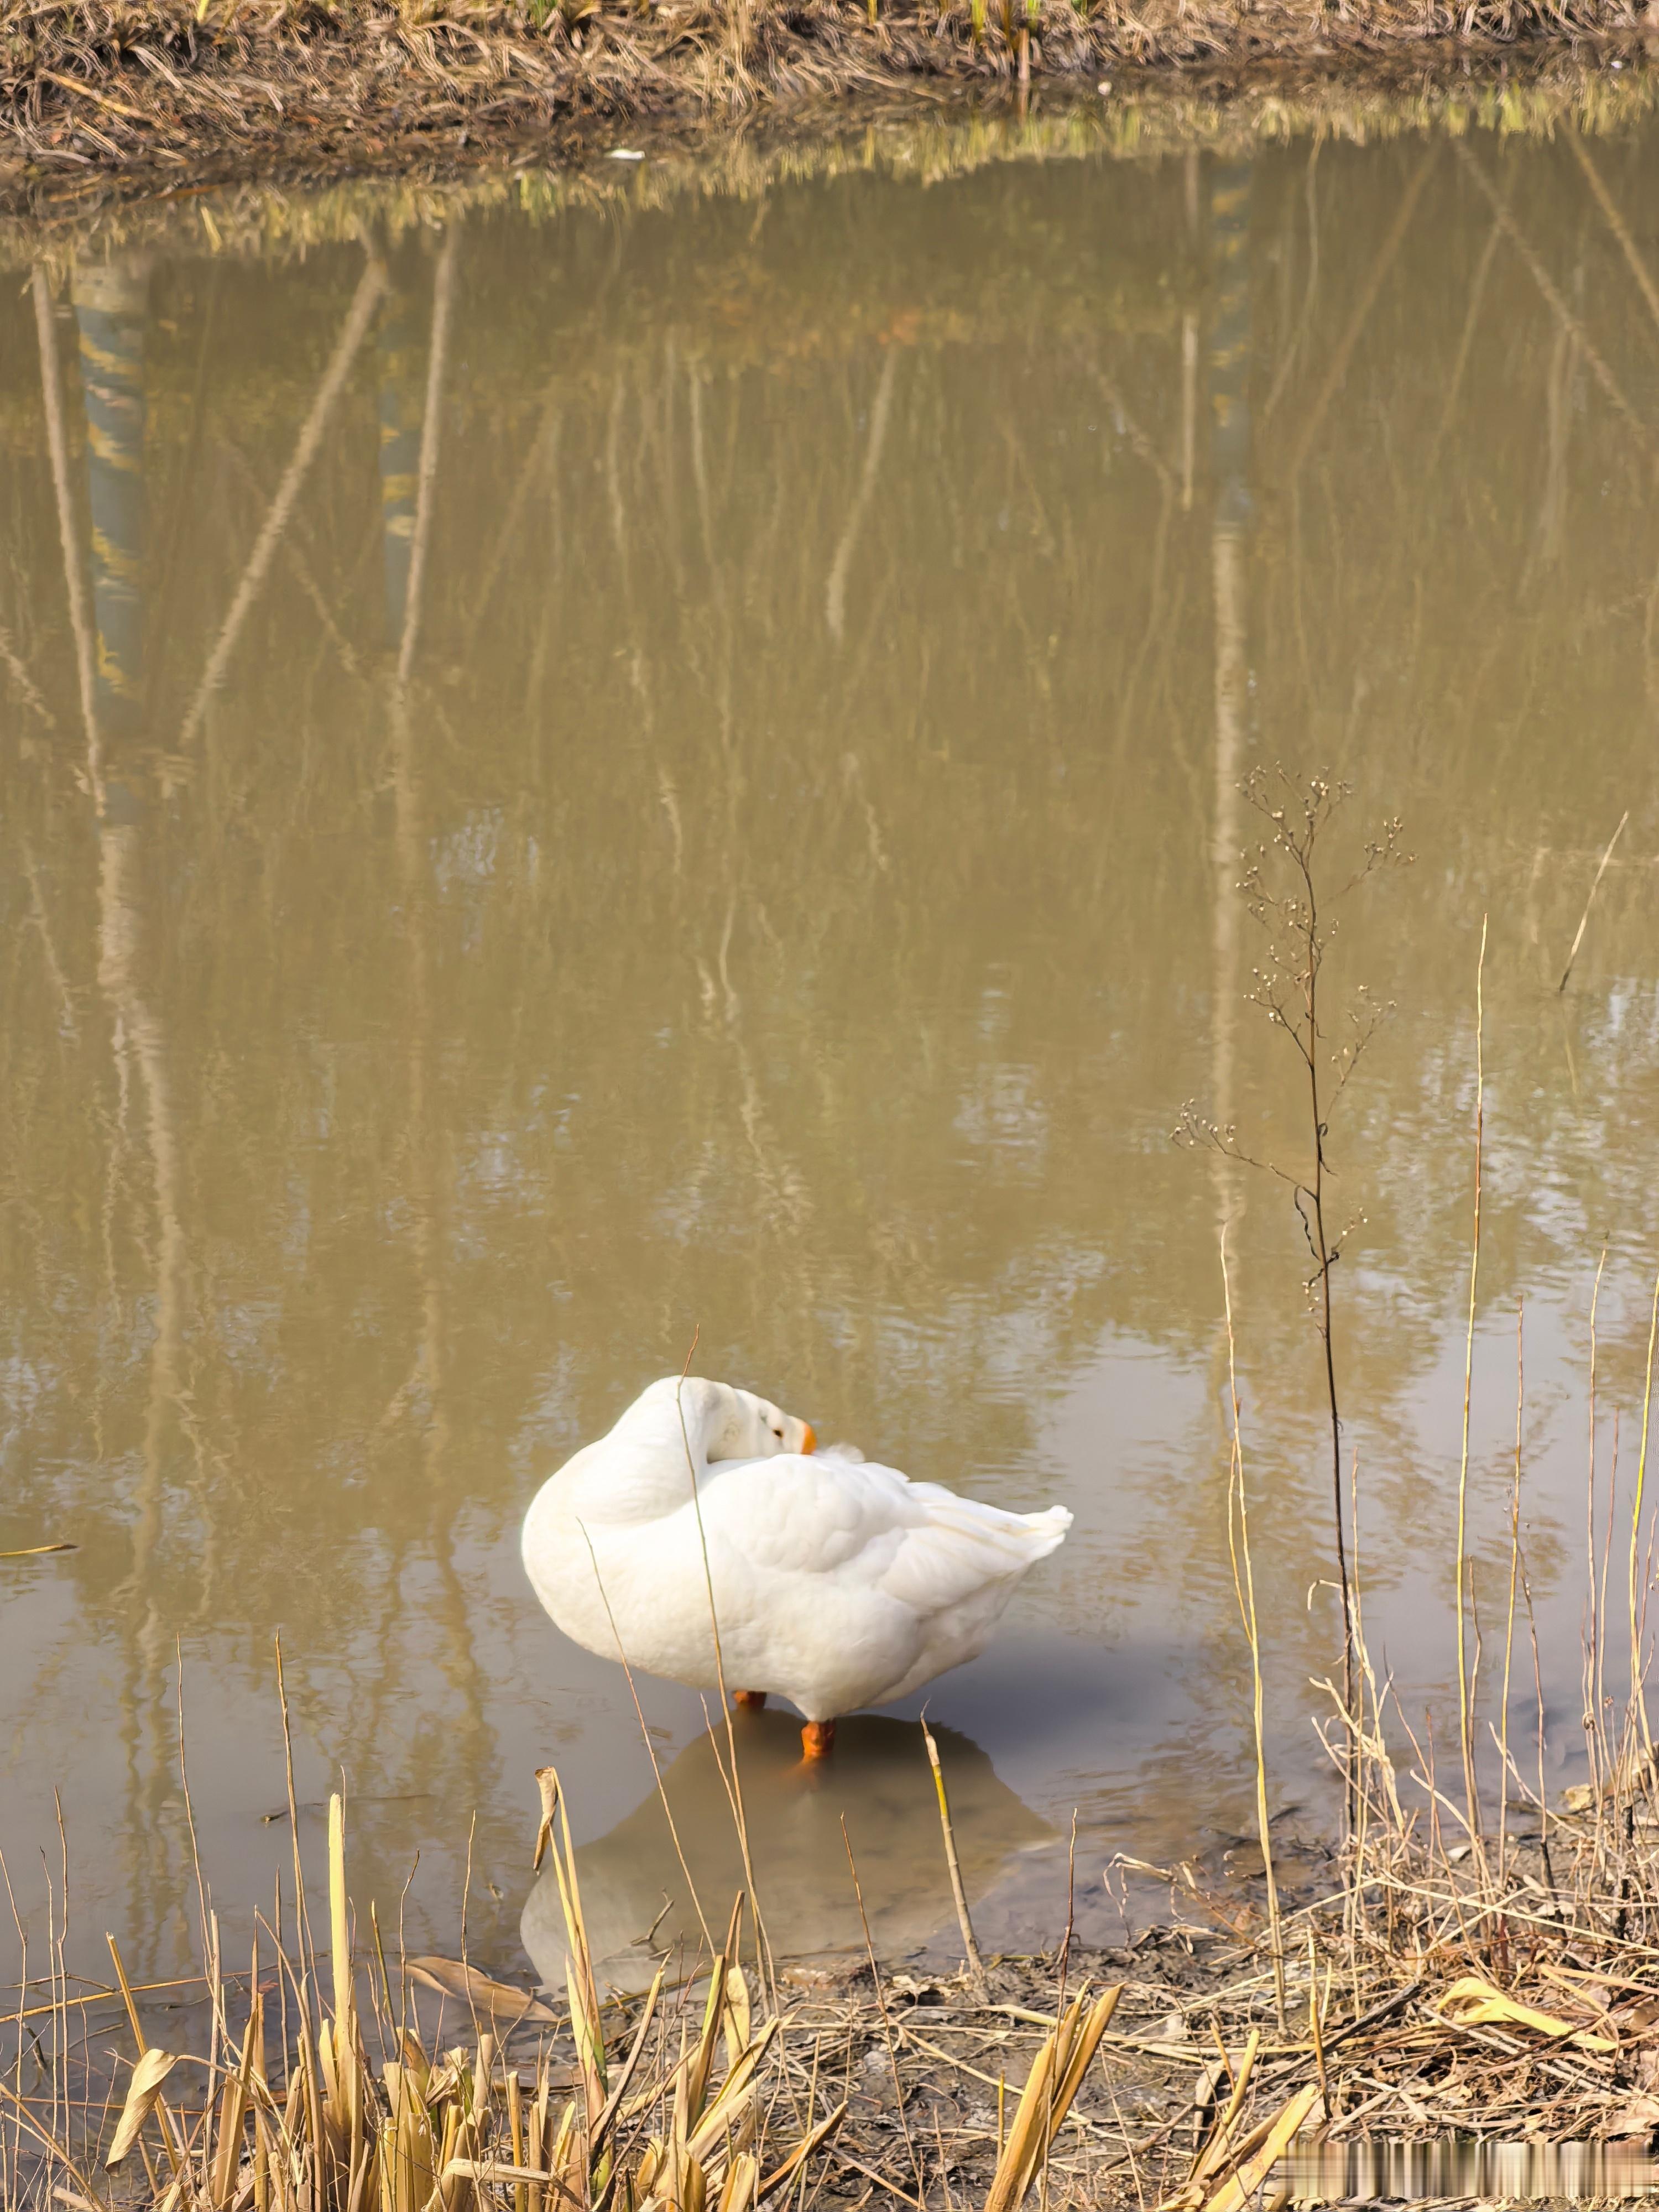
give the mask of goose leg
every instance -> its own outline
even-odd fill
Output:
[[[805,1759],[809,1761],[827,1758],[832,1750],[836,1735],[836,1722],[832,1718],[826,1722],[809,1722],[802,1729],[803,1752]]]
[[[732,1693],[735,1705],[741,1710],[759,1711],[766,1706],[767,1692],[739,1689]]]

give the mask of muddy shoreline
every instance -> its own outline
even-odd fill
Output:
[[[775,143],[833,136],[884,109],[938,118],[1071,112],[1073,125],[1109,138],[1158,138],[1158,110],[1170,110],[1176,133],[1295,129],[1294,112],[1391,103],[1428,120],[1443,103],[1484,106],[1499,128],[1527,127],[1526,102],[1567,103],[1588,125],[1659,57],[1659,0],[1425,0],[1294,7],[1281,0],[1104,0],[1085,10],[1062,0],[544,0],[423,6],[156,0],[139,9],[75,0],[62,8],[9,10],[5,23],[0,214],[146,195],[176,197],[227,184],[323,185],[381,176],[444,183],[505,169],[592,167],[619,155],[676,160],[757,131]]]
[[[759,2153],[743,2212],[781,2203],[787,2150],[811,2122],[807,2203],[853,2209],[897,2203],[915,2212],[1016,2211],[1023,2197],[1056,2208],[1216,2212],[1350,2200],[1462,2203],[1497,2194],[1558,2202],[1616,2199],[1650,2190],[1659,2115],[1648,1912],[1614,1904],[1589,1867],[1611,1839],[1592,1805],[1533,1829],[1459,1870],[1419,1852],[1359,1883],[1351,1854],[1284,1831],[1274,1844],[1277,1888],[1270,1892],[1260,1850],[1242,1841],[1216,1861],[1164,1870],[1167,1914],[1103,1948],[1060,1936],[1047,1951],[959,1966],[945,1934],[901,1964],[844,1954],[766,1963],[747,1916],[737,1914],[716,1976],[739,2015],[725,2035],[727,2080],[738,2081],[745,2044],[763,2061],[764,2114],[734,2141]],[[582,2096],[585,2051],[562,1990],[514,1960],[327,1954],[296,1932],[297,1954],[223,1975],[215,1957],[197,1981],[76,1995],[46,1976],[28,2010],[52,2048],[5,2054],[33,2138],[15,2150],[7,2203],[40,2198],[65,2173],[82,2201],[142,2211],[166,2203],[167,2168],[156,2154],[85,2195],[130,2095],[127,2039],[169,2056],[161,2130],[185,2142],[219,2212],[263,2202],[279,2212],[349,2212],[360,2196],[329,2107],[346,2097],[319,2057],[348,2023],[372,2124],[358,2130],[393,2179],[403,2086],[396,2049],[422,2089],[421,2179],[467,2181],[454,2212],[527,2212],[523,2184],[562,2172],[582,2212],[605,2212],[557,2108]],[[612,2065],[633,2052],[622,2079],[649,2085],[627,2110],[641,2133],[663,2129],[690,2048],[720,2039],[706,1956],[671,1955],[649,1994],[616,1992],[588,1960],[577,1903],[568,1988],[586,1990]],[[1012,2154],[1058,2021],[1095,2011],[1091,2056],[1021,2182]],[[1650,1843],[1613,1874],[1619,1896],[1650,1896]],[[284,2113],[300,2187],[277,2186]],[[1386,1933],[1366,1894],[1390,1889]],[[717,2185],[719,2146],[706,2129],[700,2142]]]

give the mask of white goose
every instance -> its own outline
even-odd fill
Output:
[[[956,1495],[838,1448],[818,1454],[811,1425],[746,1391],[702,1378],[668,1376],[650,1385],[603,1438],[578,1452],[536,1495],[523,1525],[522,1552],[528,1577],[545,1608],[565,1633],[592,1652],[708,1690],[719,1686],[710,1594],[725,1680],[750,1707],[776,1692],[803,1712],[805,1755],[819,1758],[831,1747],[836,1716],[897,1698],[982,1651],[1021,1577],[1062,1541],[1073,1517],[1064,1507],[1019,1515]]]

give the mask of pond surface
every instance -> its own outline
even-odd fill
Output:
[[[1076,1813],[1076,1905],[1085,1932],[1113,1940],[1103,1868],[1200,1856],[1224,1904],[1225,1853],[1253,1816],[1249,1661],[1227,1548],[1226,1223],[1274,1803],[1310,1835],[1333,1810],[1314,1721],[1339,1661],[1329,1435],[1306,1248],[1287,1184],[1170,1142],[1184,1103],[1299,1176],[1309,1154],[1305,1077],[1249,1000],[1266,941],[1237,890],[1257,761],[1346,779],[1355,793],[1321,848],[1322,881],[1344,883],[1367,838],[1395,814],[1413,855],[1338,907],[1324,978],[1329,1050],[1365,986],[1394,1007],[1330,1114],[1332,1281],[1367,1632],[1413,1718],[1454,1682],[1455,1545],[1468,1297],[1479,962],[1484,915],[1484,1185],[1468,1466],[1483,1715],[1499,1719],[1523,1309],[1522,1526],[1553,1790],[1581,1759],[1589,1313],[1600,1260],[1596,1544],[1605,1513],[1628,1508],[1659,1228],[1659,131],[1298,137],[1129,157],[1073,134],[1053,158],[757,163],[744,190],[652,194],[649,162],[558,208],[527,186],[263,202],[235,194],[127,230],[17,239],[1,309],[0,1832],[20,1905],[39,1941],[67,1832],[72,1954],[95,1974],[115,1929],[131,1972],[160,1977],[195,1941],[197,1888],[179,1759],[180,1687],[195,1836],[228,1926],[270,1905],[289,1854],[276,1641],[289,1705],[302,1845],[343,1771],[359,1890],[410,1945],[521,1965],[534,1769],[556,1763],[568,1790],[604,1949],[691,1925],[653,1801],[653,1756],[715,1894],[736,1877],[723,1790],[696,1693],[622,1673],[569,1645],[522,1578],[516,1531],[538,1483],[656,1376],[679,1368],[745,1383],[915,1475],[1022,1509],[1064,1502],[1077,1516],[980,1660],[927,1695],[957,1798],[963,1863],[988,1948],[1054,1936]],[[827,1773],[804,1778],[775,1714],[744,1725],[758,1877],[780,1950],[860,1943],[839,1822],[845,1816],[878,1943],[902,1954],[951,1923],[921,1700],[846,1729]],[[1526,1632],[1517,1632],[1511,1734],[1535,1777],[1537,1710]],[[1613,1638],[1623,1636],[1626,1535],[1612,1524]],[[1564,991],[1558,987],[1607,842],[1623,820]]]

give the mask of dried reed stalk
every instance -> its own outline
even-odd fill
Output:
[[[1476,1084],[1473,1211],[1457,1500],[1455,1576],[1460,1732],[1467,1822],[1473,1848],[1480,1851],[1480,1815],[1474,1747],[1472,1692],[1467,1643],[1468,1521],[1468,1488],[1473,1351],[1480,1258],[1482,1152],[1484,1125],[1484,966],[1487,940],[1487,921],[1483,917],[1476,982]]]
[[[951,1892],[972,1984],[981,2000],[988,1994],[984,1964],[975,1939],[956,1846],[945,1779],[936,1742],[923,1715],[921,1725],[927,1755],[935,1788]]]
[[[1231,1281],[1224,1224],[1219,1239],[1228,1352],[1228,1383],[1231,1424],[1228,1499],[1228,1539],[1235,1590],[1250,1652],[1252,1686],[1252,1719],[1258,1837],[1262,1855],[1267,1908],[1269,1946],[1279,2027],[1284,2032],[1285,2017],[1283,1942],[1267,1800],[1263,1682],[1242,1448],[1242,1434]]]

